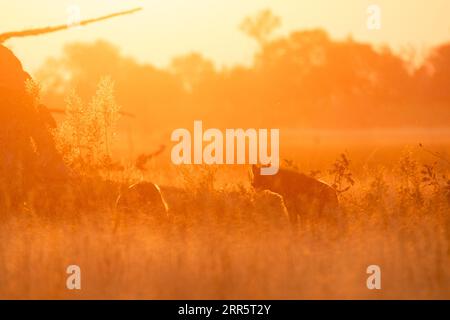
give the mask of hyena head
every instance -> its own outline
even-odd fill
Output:
[[[250,178],[252,186],[257,190],[273,190],[275,186],[273,181],[275,181],[274,176],[268,175],[262,175],[261,172],[261,167],[257,165],[252,165],[250,174]]]

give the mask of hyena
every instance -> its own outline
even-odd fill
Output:
[[[326,183],[301,173],[286,169],[280,169],[276,175],[261,175],[259,167],[254,165],[252,168],[252,185],[257,190],[268,190],[280,194],[284,199],[285,204],[288,211],[290,221],[294,224],[297,224],[299,218],[323,218],[329,220],[336,220],[336,215],[339,211],[339,204],[336,190]]]
[[[148,212],[156,216],[167,217],[168,213],[168,207],[166,202],[161,193],[159,186],[150,182],[141,182],[134,184],[123,190],[116,200],[116,208],[121,211],[127,211],[125,212],[135,211]]]
[[[254,208],[257,212],[264,212],[264,217],[272,224],[279,227],[283,228],[289,225],[289,212],[286,207],[284,199],[280,194],[273,192],[269,190],[265,190],[255,193],[253,198]]]

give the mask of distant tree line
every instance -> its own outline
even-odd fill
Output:
[[[284,37],[272,39],[269,35],[281,22],[269,12],[264,11],[257,16],[248,18],[241,25],[242,30],[257,41],[259,49],[250,68],[238,65],[219,70],[212,62],[197,52],[174,58],[169,68],[157,68],[151,65],[140,64],[133,59],[122,55],[117,47],[103,41],[88,44],[82,43],[69,44],[65,49],[62,57],[48,60],[39,72],[38,77],[46,90],[45,98],[51,107],[64,107],[64,97],[74,88],[82,98],[92,96],[99,80],[104,76],[110,76],[115,83],[117,101],[123,110],[136,115],[136,125],[145,130],[159,131],[169,127],[191,124],[193,119],[200,119],[209,125],[219,127],[250,127],[331,128],[336,129],[378,127],[448,127],[450,116],[450,43],[443,44],[432,49],[419,67],[412,68],[410,63],[387,47],[379,48],[349,39],[339,41],[331,39],[323,29],[296,31]]]

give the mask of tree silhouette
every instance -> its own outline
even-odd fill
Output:
[[[172,60],[170,68],[173,73],[179,77],[183,84],[185,90],[192,92],[194,88],[204,80],[208,78],[215,72],[213,63],[210,61],[203,58],[201,54],[196,53],[192,53],[184,56],[177,57]]]
[[[436,126],[448,123],[450,97],[447,89],[450,82],[450,46],[445,44],[435,49],[421,69],[412,74],[406,60],[386,47],[377,47],[350,39],[338,40],[330,38],[326,31],[319,29],[295,31],[288,35],[271,40],[267,38],[272,15],[267,13],[256,18],[248,18],[248,31],[264,43],[256,55],[253,64],[249,66],[238,65],[218,68],[200,53],[193,53],[174,58],[168,68],[164,69],[138,63],[131,58],[123,56],[118,49],[108,43],[100,41],[92,44],[75,44],[67,47],[62,58],[49,61],[43,70],[43,81],[54,85],[51,91],[55,93],[61,85],[67,89],[75,87],[82,98],[91,97],[100,76],[110,75],[116,84],[116,94],[118,102],[127,111],[137,115],[132,124],[147,134],[151,130],[156,133],[163,128],[201,118],[212,126],[220,127],[225,125],[260,127],[276,125],[280,127],[314,127],[340,129],[368,127],[423,126]],[[63,101],[63,93],[58,100]]]
[[[240,29],[247,35],[257,41],[260,46],[263,46],[267,43],[272,32],[281,25],[281,19],[273,14],[269,9],[264,10],[252,17],[246,17],[240,25]]]
[[[430,69],[430,82],[428,86],[428,95],[439,101],[445,101],[449,102],[450,100],[450,43],[447,43],[435,48],[427,61],[428,66]]]

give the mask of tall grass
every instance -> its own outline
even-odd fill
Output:
[[[0,298],[217,298],[288,298],[449,298],[450,272],[450,221],[448,195],[444,185],[437,189],[412,178],[409,163],[404,158],[394,170],[380,169],[355,180],[355,185],[340,198],[343,210],[340,217],[347,227],[336,233],[324,228],[318,219],[312,227],[292,230],[290,226],[279,222],[282,208],[268,196],[255,193],[248,185],[215,186],[213,173],[202,167],[180,172],[181,187],[161,187],[171,209],[170,221],[154,220],[150,212],[137,211],[132,214],[122,215],[114,210],[114,198],[118,191],[113,185],[98,180],[77,188],[90,188],[82,204],[68,201],[60,208],[57,215],[50,217],[34,211],[11,212],[2,216],[0,226]],[[82,290],[76,292],[65,289],[65,268],[71,264],[80,265],[82,272]],[[382,272],[382,290],[372,292],[366,288],[366,267],[372,264],[380,265]]]
[[[144,175],[127,164],[111,169],[111,147],[118,110],[112,94],[112,83],[104,79],[91,103],[86,104],[73,94],[68,100],[67,118],[55,133],[57,144],[67,163],[76,174],[71,184],[60,191],[59,199],[50,212],[29,202],[20,207],[0,213],[0,299],[57,298],[220,299],[385,298],[450,298],[450,184],[447,170],[434,164],[422,163],[411,152],[407,152],[394,164],[388,167],[355,168],[347,155],[341,155],[336,162],[311,174],[332,183],[340,192],[341,211],[338,217],[341,227],[331,230],[320,218],[294,229],[287,222],[283,200],[269,192],[256,193],[245,178],[238,182],[234,177],[246,175],[239,168],[205,167],[197,166],[174,168],[165,171],[153,165],[151,175],[156,183],[167,181],[160,187],[168,204],[170,216],[168,220],[155,219],[151,212],[138,208],[132,213],[121,213],[114,208],[121,187],[141,179]],[[66,290],[66,267],[72,264],[80,265],[82,274],[82,291]],[[373,264],[380,265],[382,272],[382,289],[371,291],[366,288],[366,268]],[[221,173],[225,176],[224,184],[217,179]],[[294,159],[286,163],[296,168]]]
[[[96,93],[90,102],[86,103],[73,91],[66,99],[66,117],[54,132],[55,141],[59,150],[64,156],[68,166],[82,174],[98,172],[104,169],[109,169],[112,165],[112,145],[115,139],[117,122],[119,118],[119,112],[120,108],[115,100],[114,93],[114,84],[110,78],[106,77],[99,81]]]

